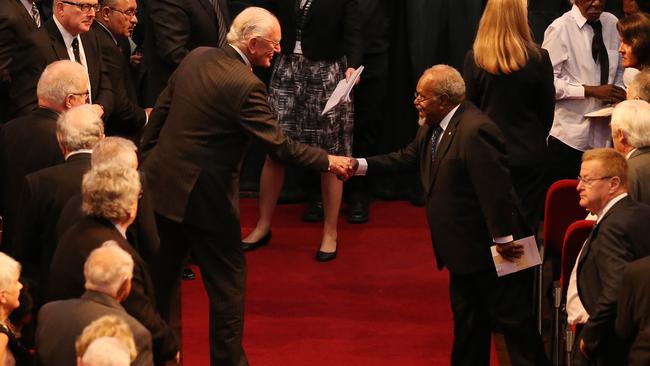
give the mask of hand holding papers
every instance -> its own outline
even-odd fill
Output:
[[[365,66],[359,66],[352,76],[348,79],[342,79],[338,84],[331,96],[328,100],[322,113],[324,115],[336,106],[343,102],[350,102],[349,96],[352,89],[356,82],[360,76]]]
[[[511,262],[502,257],[497,251],[496,245],[491,247],[492,256],[499,277],[509,274],[537,265],[541,264],[541,260],[538,248],[533,235],[519,240],[515,240],[515,243],[521,245],[523,248],[523,254],[517,259]]]

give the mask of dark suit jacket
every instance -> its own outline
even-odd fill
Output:
[[[628,165],[628,192],[631,198],[637,201],[650,204],[650,147],[642,147],[633,152],[627,161]]]
[[[363,50],[362,46],[363,40],[357,0],[313,0],[306,18],[302,34],[301,46],[303,54],[307,59],[315,61],[334,61],[346,55],[348,67],[356,68],[361,65]],[[274,12],[280,21],[282,32],[281,46],[283,54],[292,54],[295,47],[297,26],[297,7],[300,0],[262,0],[260,5]]]
[[[19,95],[14,87],[16,82],[15,79],[16,75],[22,72],[29,60],[16,56],[21,53],[26,49],[32,49],[33,45],[30,34],[38,29],[35,22],[22,4],[17,0],[6,0],[0,2],[0,124],[3,123],[16,116],[16,112],[24,106],[17,102],[24,99],[23,96]]]
[[[645,353],[646,365],[650,358],[650,352],[648,352],[650,343],[650,324],[648,320],[650,319],[650,281],[648,281],[648,275],[650,272],[650,257],[645,257],[629,263],[626,267],[621,280],[615,324],[616,335],[623,341],[626,349],[632,347],[635,351],[627,358],[630,362],[641,355],[639,351],[641,345],[645,345]]]
[[[56,242],[55,228],[61,211],[66,203],[71,197],[80,192],[83,175],[90,169],[91,153],[79,153],[69,156],[64,163],[34,172],[26,176],[20,201],[21,203],[22,213],[18,221],[20,233],[16,242],[15,257],[25,266],[25,275],[43,284],[47,274],[52,256],[56,247]]]
[[[51,263],[48,289],[48,300],[52,301],[79,297],[84,291],[84,282],[83,269],[85,261],[91,251],[107,240],[114,240],[126,251],[131,255],[134,261],[134,266],[131,292],[127,299],[122,304],[128,313],[145,326],[152,333],[154,354],[156,358],[167,360],[172,359],[178,350],[178,342],[170,328],[161,318],[155,309],[153,287],[147,266],[140,256],[122,236],[112,223],[105,220],[91,217],[86,217],[67,230],[60,240],[55,252]]]
[[[116,135],[131,139],[137,144],[138,142],[142,127],[145,125],[146,117],[144,110],[137,105],[137,99],[135,90],[135,86],[131,77],[130,62],[130,49],[125,51],[117,41],[125,38],[121,36],[114,37],[107,28],[95,20],[89,32],[95,34],[101,50],[102,61],[107,69],[113,91],[114,105],[113,111],[107,120],[105,130],[106,135],[111,136]]]
[[[168,79],[186,55],[193,49],[203,46],[218,47],[218,23],[214,7],[209,0],[157,0],[148,2],[147,31],[145,35],[144,56],[147,72],[147,87],[145,99],[145,107],[153,106],[158,96],[166,86]],[[217,0],[228,21],[226,29],[230,27],[228,11],[228,6],[225,0]]]
[[[87,325],[103,316],[110,315],[118,317],[125,321],[133,332],[137,355],[132,364],[142,366],[153,365],[152,353],[151,334],[140,322],[126,312],[117,300],[109,295],[94,291],[87,291],[79,298],[50,302],[41,308],[38,315],[38,326],[36,334],[36,343],[39,362],[43,365],[76,365],[75,342]]]
[[[545,159],[546,145],[546,139],[552,125],[554,115],[555,93],[553,70],[547,50],[536,47],[541,56],[537,59],[532,52],[528,63],[521,69],[508,75],[493,75],[480,68],[475,64],[473,51],[469,52],[466,57],[463,75],[467,86],[466,94],[467,100],[471,101],[492,119],[500,128],[504,136],[510,165],[516,167],[542,163]]]
[[[15,88],[17,95],[21,97],[17,102],[19,106],[23,106],[22,111],[35,109],[37,105],[36,86],[42,72],[48,64],[60,60],[68,60],[69,56],[62,36],[53,18],[43,24],[42,28],[30,35],[31,40],[35,46],[24,50],[18,57],[26,59],[28,64],[16,78]],[[94,33],[87,32],[80,35],[87,63],[93,103],[104,106],[105,116],[109,116],[113,108],[113,93],[107,68],[103,65],[101,50],[98,39]]]
[[[395,172],[419,166],[420,177],[426,198],[426,207],[431,234],[439,269],[446,266],[452,274],[460,275],[495,269],[489,248],[493,245],[493,238],[510,235],[521,236],[521,216],[515,205],[502,134],[496,125],[470,102],[464,101],[451,119],[437,148],[435,160],[431,164],[431,137],[434,127],[427,125],[420,127],[414,141],[400,151],[368,158],[368,173],[372,174],[383,171]]]
[[[282,162],[312,167],[321,171],[327,170],[328,162],[326,153],[322,150],[292,142],[284,137],[268,105],[265,85],[255,76],[232,47],[226,45],[223,49],[209,48],[200,48],[193,51],[186,57],[170,80],[169,84],[161,96],[144,132],[141,150],[144,161],[140,168],[147,174],[148,181],[157,183],[151,185],[152,200],[157,213],[174,221],[189,223],[212,232],[227,232],[240,237],[239,212],[239,177],[243,159],[252,138],[260,140],[266,149]]]
[[[17,223],[21,206],[19,200],[24,181],[26,175],[35,171],[58,164],[63,162],[63,157],[56,138],[56,122],[58,117],[57,113],[48,109],[39,108],[29,114],[11,121],[0,129],[0,214],[4,219],[4,235],[3,242],[7,245],[15,244],[16,236],[21,228]]]
[[[590,351],[603,356],[615,355],[620,349],[612,349],[614,334],[614,324],[617,302],[621,286],[621,279],[626,265],[633,260],[650,255],[650,206],[636,202],[629,197],[625,197],[612,206],[593,229],[589,239],[585,243],[578,261],[577,274],[577,283],[579,298],[590,316],[581,333],[581,337]],[[605,346],[612,352],[603,352]]]

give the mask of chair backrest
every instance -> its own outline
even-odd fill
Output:
[[[564,237],[567,228],[574,222],[585,218],[588,212],[579,205],[579,195],[576,189],[578,184],[578,180],[559,180],[551,185],[546,194],[544,223],[543,232],[543,240],[545,251],[545,255],[549,255],[557,258],[561,257]]]
[[[593,220],[578,220],[570,225],[567,229],[564,237],[561,260],[560,279],[560,285],[562,288],[563,294],[566,294],[570,276],[584,242],[588,237],[596,222]]]

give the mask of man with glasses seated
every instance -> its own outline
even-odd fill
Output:
[[[113,94],[107,70],[102,61],[102,55],[97,36],[89,31],[99,7],[97,0],[55,0],[53,8],[53,17],[43,24],[42,28],[34,34],[34,46],[24,48],[20,54],[16,56],[22,59],[26,66],[16,77],[16,95],[24,99],[18,102],[22,105],[27,105],[26,111],[37,108],[35,89],[38,78],[43,69],[50,63],[60,60],[68,60],[75,61],[84,66],[87,71],[88,83],[88,103],[93,104],[98,113],[109,116],[113,108]]]
[[[135,84],[131,76],[130,65],[131,48],[128,40],[139,20],[136,15],[137,5],[136,0],[103,0],[99,3],[103,6],[97,15],[90,32],[96,34],[104,63],[107,68],[113,91],[114,105],[113,113],[109,117],[106,124],[106,134],[110,136],[115,135],[131,139],[137,144],[139,140],[141,129],[145,125],[147,117],[145,110],[138,106]]]
[[[585,241],[572,272],[567,293],[567,322],[576,326],[576,336],[571,365],[620,365],[625,364],[622,348],[614,333],[614,325],[616,310],[622,275],[628,263],[636,259],[650,255],[650,206],[633,201],[627,194],[628,176],[625,157],[613,149],[601,148],[587,151],[583,154],[578,187],[580,198],[580,205],[597,216],[597,221],[588,239]]]

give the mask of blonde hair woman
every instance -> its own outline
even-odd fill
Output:
[[[467,99],[475,104],[493,120],[503,132],[508,153],[513,185],[521,201],[523,210],[527,223],[535,233],[542,214],[544,197],[547,186],[546,171],[546,138],[551,127],[554,114],[555,91],[553,81],[553,70],[548,53],[533,42],[527,19],[527,0],[489,0],[484,11],[473,47],[466,57],[463,75],[467,85]]]

